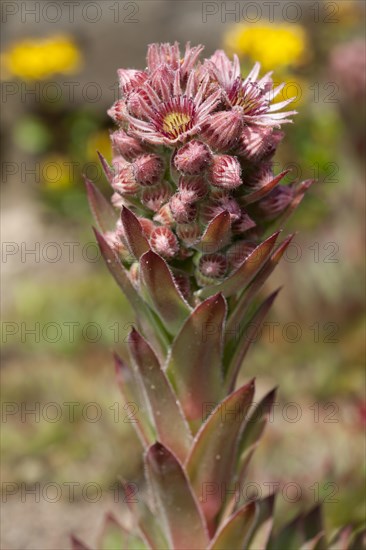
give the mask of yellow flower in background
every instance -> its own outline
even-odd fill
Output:
[[[97,150],[105,157],[107,161],[111,161],[111,146],[110,135],[108,130],[100,130],[95,132],[88,138],[86,146],[86,156],[89,161],[95,161],[99,163],[99,159],[97,154]]]
[[[71,37],[64,35],[58,35],[44,39],[27,39],[17,42],[2,54],[1,64],[7,78],[12,77],[17,77],[26,80],[42,80],[47,79],[57,74],[74,73],[80,68],[82,60],[82,54],[78,47]]]
[[[237,53],[239,57],[247,57],[254,62],[259,61],[264,71],[270,70],[274,68],[278,70],[291,66],[296,67],[302,64],[306,60],[308,53],[308,49],[307,36],[305,30],[301,25],[291,24],[277,24],[267,24],[251,26],[244,24],[233,27],[224,37],[225,47],[233,53]]]
[[[71,187],[74,183],[75,174],[74,173],[74,166],[69,157],[57,154],[53,155],[52,154],[43,158],[40,168],[40,173],[42,182],[45,187],[50,190],[62,190]]]

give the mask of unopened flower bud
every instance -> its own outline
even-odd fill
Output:
[[[238,234],[238,235],[242,234],[256,226],[256,224],[244,210],[242,208],[239,218],[233,222],[232,226],[232,230],[234,234]]]
[[[174,220],[169,204],[165,204],[158,210],[157,214],[153,217],[154,221],[161,224],[166,226],[170,226],[174,224]]]
[[[130,161],[142,154],[144,151],[139,141],[133,137],[128,135],[124,130],[120,129],[121,130],[116,131],[111,134],[111,139],[114,150],[116,153],[122,155],[126,160]]]
[[[224,255],[216,253],[217,254],[208,254],[204,255],[200,258],[198,268],[196,271],[196,277],[197,281],[200,286],[205,286],[211,284],[224,277],[227,269],[227,261]]]
[[[226,189],[234,189],[242,184],[241,175],[241,167],[239,162],[236,157],[228,155],[218,155],[213,157],[212,163],[209,169],[209,180],[212,185]]]
[[[126,95],[143,84],[147,79],[147,74],[143,71],[132,69],[118,69],[119,84],[122,94]]]
[[[131,282],[136,289],[139,290],[140,286],[140,270],[139,263],[137,262],[133,262],[130,267],[128,274]]]
[[[198,201],[205,197],[207,193],[208,189],[207,183],[205,181],[202,176],[182,176],[179,180],[179,192],[180,196],[184,202],[189,203]]]
[[[171,186],[166,182],[164,181],[150,187],[145,187],[142,192],[141,198],[142,202],[145,206],[151,210],[156,212],[168,201],[172,194]]]
[[[197,212],[197,208],[194,204],[186,202],[181,197],[180,193],[176,193],[170,200],[169,205],[170,205],[170,209],[174,218],[177,223],[188,223],[194,220],[196,216]]]
[[[114,192],[112,195],[111,200],[112,205],[116,208],[119,209],[121,209],[124,204],[125,206],[125,202],[123,198],[118,192]]]
[[[176,237],[172,231],[167,227],[157,227],[151,234],[150,239],[150,243],[155,252],[156,252],[163,257],[169,259],[175,256],[179,250],[179,246],[178,241]]]
[[[232,223],[233,222],[239,219],[241,215],[241,210],[239,205],[236,200],[232,197],[228,195],[220,197],[214,200],[210,200],[205,203],[201,208],[201,216],[204,223],[208,223],[215,217],[222,212],[225,211],[229,212]]]
[[[294,193],[292,188],[288,186],[279,186],[274,189],[267,195],[255,205],[260,214],[267,220],[276,218],[279,215],[289,206],[294,197]]]
[[[236,146],[239,141],[240,133],[243,127],[243,119],[241,111],[236,107],[235,107],[229,111],[222,111],[211,115],[202,130],[205,138],[212,148],[218,151],[226,151],[231,149]]]
[[[129,195],[137,193],[140,187],[134,175],[133,166],[129,163],[125,161],[118,160],[118,163],[115,159],[114,163],[115,170],[115,174],[112,181],[112,185],[113,189],[122,195]],[[123,157],[119,157],[120,160]]]
[[[125,119],[125,113],[126,105],[124,101],[122,100],[117,100],[107,112],[107,113],[114,121],[118,123],[122,123]]]
[[[187,224],[178,224],[176,228],[176,232],[179,238],[185,245],[189,247],[196,243],[199,239],[201,235],[201,230],[199,224],[195,222]]]
[[[261,163],[260,167],[256,171],[250,175],[246,181],[247,185],[255,189],[260,189],[271,181],[274,177],[272,166],[272,164],[268,162],[264,163]]]
[[[245,126],[242,131],[240,137],[237,151],[237,154],[243,156],[248,160],[253,162],[257,162],[266,157],[269,157],[273,155],[278,145],[284,136],[284,133],[279,131],[274,131],[272,127],[258,126],[252,126]]]
[[[153,185],[158,182],[163,174],[164,168],[164,164],[162,159],[158,155],[152,154],[147,154],[139,156],[133,163],[133,169],[134,175],[138,183],[139,183],[143,186]]]
[[[139,218],[138,218],[143,231],[146,236],[146,237],[150,237],[152,232],[155,228],[155,225],[151,219],[141,217]]]
[[[174,158],[174,164],[177,169],[184,174],[193,175],[202,173],[209,165],[212,155],[207,145],[201,141],[195,140],[191,140],[180,148]]]

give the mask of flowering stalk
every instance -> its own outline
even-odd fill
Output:
[[[272,103],[282,86],[274,88],[270,74],[260,77],[258,63],[244,80],[241,76],[238,58],[230,61],[221,50],[202,62],[198,59],[203,47],[187,47],[182,57],[177,43],[149,45],[146,70],[119,70],[121,97],[109,111],[119,128],[111,135],[114,157],[111,167],[101,158],[104,171],[114,191],[111,206],[91,182],[87,181],[89,200],[97,225],[96,236],[107,266],[136,313],[136,325],[128,340],[130,362],[115,356],[117,378],[125,400],[135,402],[138,409],[136,430],[144,451],[147,497],[135,503],[129,483],[123,484],[134,521],[134,533],[121,526],[122,548],[182,549],[281,548],[284,540],[323,549],[326,544],[318,507],[279,532],[272,531],[274,497],[248,503],[234,489],[244,481],[249,460],[265,427],[276,392],[271,390],[253,410],[254,380],[237,389],[237,379],[244,357],[278,291],[271,294],[253,313],[252,302],[282,257],[293,236],[287,237],[278,244],[280,231],[272,226],[281,224],[298,205],[312,181],[280,185],[287,172],[274,175],[271,160],[283,136],[279,125],[290,122],[294,111],[283,111],[291,101]],[[86,548],[81,542],[74,539],[74,548]]]

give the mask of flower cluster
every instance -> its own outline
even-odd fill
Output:
[[[283,111],[292,100],[273,102],[284,85],[274,87],[270,72],[259,78],[260,65],[256,64],[246,78],[241,77],[238,57],[231,61],[221,49],[202,62],[198,59],[203,47],[187,45],[183,57],[177,43],[149,45],[146,70],[119,69],[121,97],[108,112],[119,127],[111,136],[114,155],[111,168],[102,160],[106,174],[114,191],[112,202],[117,208],[128,207],[138,218],[150,247],[167,261],[177,277],[181,280],[183,265],[195,266],[183,269],[186,283],[195,287],[217,282],[229,274],[245,259],[245,255],[229,261],[232,250],[245,251],[263,235],[270,222],[289,211],[298,201],[304,187],[278,185],[285,173],[275,176],[272,169],[272,157],[283,136],[279,128],[281,124],[290,122],[295,111]],[[109,241],[127,263],[131,259],[121,223],[117,222],[116,232],[108,234]],[[133,269],[133,282],[139,281]]]

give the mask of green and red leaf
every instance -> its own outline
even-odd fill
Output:
[[[146,341],[137,331],[133,329],[129,338],[129,348],[137,369],[140,382],[143,387],[143,391],[146,396],[156,430],[157,438],[161,441],[182,461],[186,460],[192,441],[192,437],[187,423],[184,418],[176,398],[169,382],[159,363],[158,359],[150,346]]]
[[[195,245],[196,249],[206,254],[215,252],[221,249],[230,241],[231,231],[231,220],[229,212],[224,211],[216,215],[208,225],[199,243]]]
[[[140,222],[133,212],[123,205],[121,213],[121,219],[127,243],[130,250],[136,259],[140,259],[142,255],[150,250],[150,246],[141,226]]]
[[[145,290],[146,298],[156,312],[161,318],[167,331],[173,335],[177,333],[192,310],[188,303],[184,299],[175,282],[172,274],[165,260],[153,251],[148,251],[140,259],[140,266],[143,286]]]
[[[156,503],[156,512],[160,523],[165,532],[171,548],[178,548],[182,550],[203,550],[208,547],[209,541],[204,519],[182,466],[174,455],[159,442],[148,449],[145,459],[147,479]]]
[[[209,286],[202,289],[197,292],[197,295],[202,298],[205,298],[215,293],[220,292],[227,297],[237,293],[245,288],[253,279],[268,259],[274,247],[279,234],[279,232],[276,232],[255,248],[252,252],[236,270],[223,281],[218,284]]]
[[[245,542],[253,525],[256,511],[256,506],[254,502],[250,502],[252,503],[246,504],[226,520],[224,523],[219,529],[210,545],[209,550],[218,550],[240,548],[245,548]]]
[[[115,230],[117,219],[117,215],[114,209],[110,203],[93,183],[86,177],[84,177],[90,209],[100,231],[104,233]]]
[[[201,503],[211,534],[214,532],[216,517],[225,503],[222,500],[221,489],[230,485],[234,471],[241,431],[254,395],[254,381],[252,381],[231,394],[217,406],[200,429],[195,438],[194,443],[186,464],[186,469],[195,494]]]
[[[205,404],[216,406],[222,394],[223,380],[221,369],[223,346],[223,332],[226,313],[226,300],[219,294],[209,298],[197,306],[187,319],[173,342],[167,364],[167,374],[179,398],[186,417],[191,422],[201,424]]]

